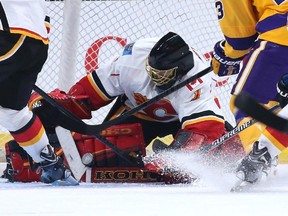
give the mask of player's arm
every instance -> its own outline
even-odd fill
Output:
[[[239,72],[239,66],[242,60],[249,51],[253,45],[255,40],[257,39],[258,35],[255,29],[257,21],[254,9],[252,5],[251,1],[239,1],[219,0],[215,2],[215,6],[217,11],[218,19],[220,26],[225,38],[225,40],[217,42],[214,48],[212,64],[214,69],[214,72],[220,76],[226,75],[235,74]]]
[[[115,99],[118,95],[123,95],[122,90],[119,84],[119,78],[110,75],[114,73],[115,67],[114,63],[110,63],[95,71],[88,74],[82,78],[72,86],[68,93],[57,89],[49,93],[50,97],[51,97],[78,117],[82,119],[89,119],[92,117],[91,112],[97,110],[102,107],[108,104]],[[48,112],[50,105],[46,103],[40,95],[36,93],[33,93],[30,100],[29,105],[31,110],[37,107],[38,110],[45,110],[42,112]],[[39,104],[41,104],[41,108],[39,108]]]
[[[96,110],[110,103],[115,97],[110,96],[105,90],[99,79],[94,72],[80,79],[76,84],[72,86],[68,93],[64,92],[59,89],[56,89],[48,94],[55,100],[78,117],[82,119],[90,119],[92,116],[91,112]],[[33,110],[37,109],[37,112],[41,112],[49,113],[50,111],[51,105],[44,100],[39,94],[35,92],[31,96],[29,103],[29,109]]]
[[[81,79],[69,90],[68,95],[72,96],[73,97],[85,96],[88,98],[90,105],[91,103],[91,108],[93,111],[98,109],[108,104],[117,96],[121,94],[121,92],[118,93],[116,87],[115,89],[116,83],[114,86],[111,80],[110,72],[102,70],[100,71],[94,71]],[[102,73],[107,73],[103,75],[99,74]]]

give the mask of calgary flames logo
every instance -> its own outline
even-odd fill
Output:
[[[148,117],[152,119],[159,120],[168,120],[176,117],[178,115],[177,114],[172,105],[170,101],[164,98],[160,100],[143,109],[143,110]],[[136,102],[137,105],[139,105],[147,101],[148,100],[146,96],[144,96],[139,93],[134,93],[134,98]]]

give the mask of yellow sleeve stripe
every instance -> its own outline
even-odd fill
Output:
[[[219,118],[216,116],[202,116],[204,117],[199,117],[194,119],[186,120],[184,123],[183,121],[182,128],[183,129],[188,125],[194,124],[206,121],[218,121],[216,122],[224,123],[224,120],[220,118]]]
[[[47,44],[45,45],[49,44],[49,40],[48,38],[44,38],[37,34],[33,32],[29,31],[25,29],[18,28],[12,29],[11,27],[10,32],[14,34],[19,34],[27,36],[35,39],[40,40],[45,44]]]
[[[8,52],[4,55],[0,56],[0,61],[3,61],[9,58],[14,55],[15,52],[20,48],[24,41],[26,37],[25,35],[21,35],[19,39],[9,52]]]
[[[100,96],[103,101],[110,101],[111,99],[109,98],[103,93],[95,82],[93,78],[92,73],[89,73],[87,76],[87,77],[89,81],[89,82],[94,90],[97,94],[98,95]]]

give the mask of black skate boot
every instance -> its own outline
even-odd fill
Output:
[[[253,144],[253,148],[251,152],[245,157],[244,158],[238,166],[236,170],[236,175],[240,180],[245,181],[250,183],[254,183],[261,179],[261,178],[263,174],[267,175],[270,173],[272,160],[267,148],[265,147],[261,149],[259,149],[259,142],[257,141]]]
[[[47,146],[43,148],[40,154],[40,157],[45,160],[39,164],[43,170],[42,174],[41,175],[41,181],[45,183],[51,183],[55,185],[64,185],[62,186],[68,185],[66,186],[73,185],[77,185],[79,184],[76,179],[72,176],[70,171],[64,164],[62,159],[55,154],[51,146],[47,144]]]

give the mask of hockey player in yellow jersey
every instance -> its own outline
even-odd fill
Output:
[[[232,90],[231,108],[235,115],[236,122],[240,124],[247,120],[247,116],[239,110],[234,109],[233,102],[235,96],[241,92],[246,92],[263,105],[270,106],[280,101],[288,101],[276,91],[287,90],[288,81],[287,76],[283,76],[288,70],[288,1],[286,0],[217,0],[215,2],[219,23],[225,39],[216,43],[214,49],[212,63],[215,73],[221,76],[235,74],[239,74]],[[237,176],[241,179],[248,182],[255,182],[261,177],[263,173],[269,173],[272,159],[279,155],[284,149],[288,147],[288,136],[281,133],[268,127],[262,126],[245,131],[243,142],[253,144],[251,152],[242,160],[237,169]]]

